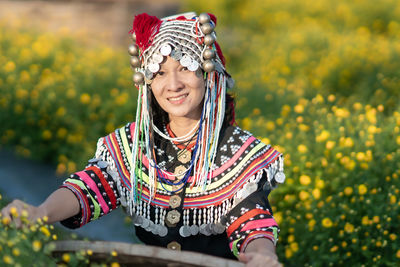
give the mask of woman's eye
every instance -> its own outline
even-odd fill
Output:
[[[162,76],[166,73],[163,71],[159,71],[157,74],[157,75]]]
[[[188,68],[186,67],[182,67],[182,69],[180,70],[184,71],[188,71]]]

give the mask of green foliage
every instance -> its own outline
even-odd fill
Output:
[[[259,0],[223,1],[188,1],[186,8],[199,12],[212,12],[219,18],[216,30],[228,63],[228,69],[237,81],[236,89],[239,124],[259,137],[265,142],[274,144],[285,156],[287,181],[271,194],[275,217],[280,224],[281,230],[277,250],[280,260],[287,266],[319,266],[342,265],[395,266],[400,258],[399,221],[400,157],[400,60],[400,11],[397,1],[363,1],[263,1]]]
[[[271,194],[274,215],[281,228],[277,250],[279,258],[286,266],[317,266],[342,265],[395,266],[400,258],[400,240],[399,236],[400,144],[400,9],[397,1],[391,0],[376,1],[368,0],[345,1],[341,0],[302,1],[288,0],[279,1],[247,0],[192,1],[185,1],[185,10],[215,13],[218,18],[216,31],[227,62],[227,68],[236,80],[237,112],[240,125],[284,153],[287,181]],[[23,155],[56,163],[60,173],[73,171],[84,163],[93,151],[97,138],[111,131],[115,127],[133,119],[135,90],[128,78],[131,74],[125,52],[103,47],[88,49],[80,46],[79,41],[0,26],[0,112],[6,116],[0,116],[0,136],[2,145],[14,145]]]
[[[16,146],[17,151],[21,154],[35,159],[42,160],[58,165],[59,174],[76,170],[78,165],[80,169],[86,161],[94,152],[97,139],[134,118],[136,90],[130,81],[131,71],[129,67],[129,57],[121,50],[99,45],[95,47],[83,46],[83,39],[78,42],[72,39],[77,36],[64,37],[48,33],[39,33],[8,26],[4,22],[0,27],[0,102],[0,136],[1,144]]]

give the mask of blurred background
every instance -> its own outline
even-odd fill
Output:
[[[136,106],[136,90],[132,83],[127,48],[131,42],[129,33],[134,15],[144,12],[160,17],[190,11],[214,13],[218,19],[216,30],[221,47],[227,60],[227,68],[237,82],[233,91],[236,97],[237,124],[285,154],[286,182],[271,193],[270,200],[281,231],[277,248],[278,256],[285,266],[335,266],[347,264],[358,266],[397,266],[400,259],[399,222],[400,154],[400,6],[396,0],[335,0],[282,0],[278,1],[248,0],[181,1],[177,0],[125,1],[28,1],[0,1],[0,170],[2,205],[16,197],[38,204],[71,173],[84,167],[87,160],[93,156],[98,138],[133,120]],[[132,226],[114,226],[130,222],[120,212],[116,217],[89,230],[82,229],[78,234],[96,239],[137,241],[132,235]],[[0,254],[15,261],[21,256],[12,250],[28,242],[30,251],[44,251],[45,244],[54,237],[45,231],[30,233],[27,241],[2,223],[2,236],[14,236],[15,242],[11,245],[4,243]],[[36,250],[31,237],[43,244]],[[122,232],[109,235],[111,227]]]

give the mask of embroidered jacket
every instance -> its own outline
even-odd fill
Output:
[[[165,246],[172,241],[176,241],[186,250],[196,251],[229,258],[243,251],[249,242],[257,238],[267,238],[276,244],[279,228],[273,217],[268,200],[268,194],[278,183],[284,180],[282,155],[269,145],[264,144],[247,132],[237,127],[229,126],[222,130],[216,159],[212,174],[205,189],[189,186],[193,176],[189,177],[188,183],[180,190],[168,183],[168,179],[173,180],[178,169],[186,170],[191,162],[180,159],[182,151],[169,141],[162,139],[155,139],[155,150],[158,164],[161,169],[159,175],[164,177],[157,182],[155,195],[152,200],[149,194],[148,159],[143,157],[143,167],[136,185],[140,192],[134,209],[129,212],[136,227],[136,234],[146,244]],[[79,214],[62,222],[66,227],[77,228],[108,213],[120,205],[127,207],[128,202],[132,200],[130,175],[132,158],[131,152],[134,123],[130,123],[107,136],[99,139],[95,156],[84,170],[73,174],[61,185],[73,191],[80,201],[81,209]]]

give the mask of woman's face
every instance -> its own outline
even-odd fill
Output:
[[[155,76],[151,85],[151,89],[156,100],[163,110],[167,112],[171,121],[177,118],[181,118],[200,119],[202,109],[202,105],[205,92],[205,83],[203,77],[189,70],[181,65],[181,64],[170,57],[167,57],[165,61],[160,66],[160,70]]]

